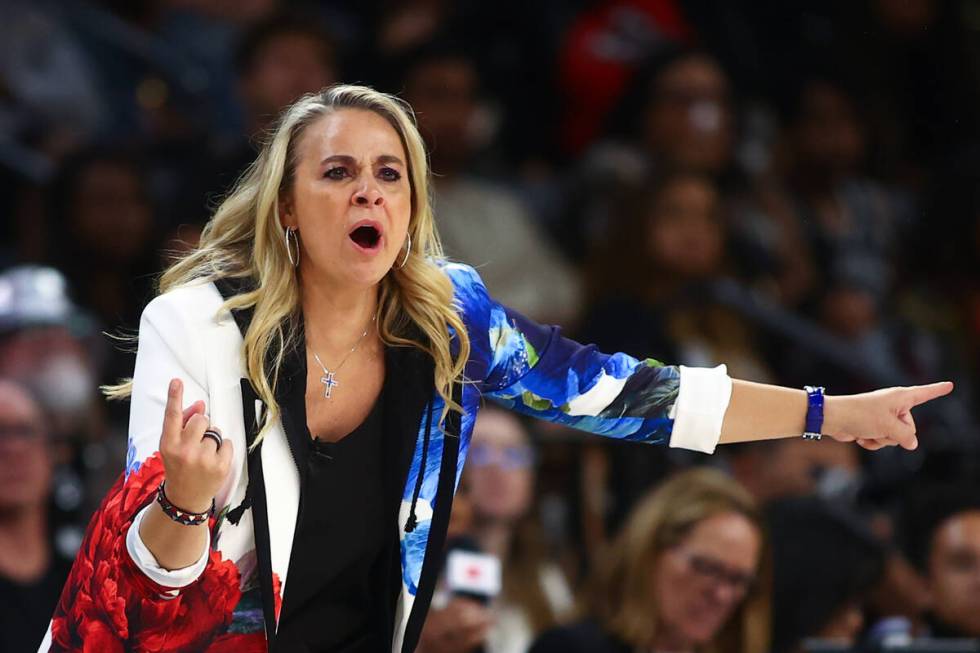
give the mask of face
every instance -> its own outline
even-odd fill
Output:
[[[477,76],[470,62],[459,59],[446,59],[425,63],[412,74],[406,85],[406,97],[417,113],[420,127],[431,153],[437,172],[443,172],[464,163],[472,148],[473,136],[473,121],[476,110]]]
[[[928,568],[928,578],[933,600],[933,611],[940,620],[962,632],[965,636],[980,637],[980,510],[972,510],[954,516],[944,522],[934,535]]]
[[[337,76],[329,46],[311,35],[300,33],[283,33],[269,40],[262,48],[243,81],[244,96],[252,113],[257,116],[274,116],[305,93],[314,92],[337,81]]]
[[[664,157],[676,168],[707,173],[717,173],[724,169],[731,157],[734,137],[729,85],[725,74],[713,60],[700,56],[692,56],[677,61],[666,68],[656,80],[651,101],[647,109],[645,119],[645,134],[647,147],[656,158]]]
[[[18,387],[10,383],[0,381],[0,511],[21,510],[41,506],[47,495],[51,479],[51,465],[40,410],[30,397]]]
[[[345,109],[328,114],[310,125],[302,135],[297,150],[299,162],[295,171],[293,189],[279,204],[283,225],[297,229],[301,249],[300,272],[302,277],[345,287],[368,287],[378,283],[402,257],[412,208],[412,199],[407,156],[397,132],[386,119],[370,111]]]
[[[740,514],[728,512],[715,515],[700,521],[685,539],[663,553],[655,567],[653,579],[654,599],[660,611],[659,640],[655,646],[687,648],[704,644],[713,638],[745,598],[757,569],[761,546],[760,534],[752,522]]]
[[[467,481],[473,510],[477,519],[497,521],[513,522],[524,516],[531,507],[534,478],[533,467],[533,452],[523,427],[515,417],[503,411],[488,409],[480,412],[475,424],[467,462]]]
[[[800,157],[807,168],[836,176],[848,175],[857,168],[864,155],[865,143],[863,131],[855,113],[851,100],[839,90],[828,84],[814,81],[805,89],[802,98],[802,114],[797,126],[797,145]]]
[[[94,162],[80,175],[73,198],[72,231],[79,244],[89,251],[98,254],[98,258],[103,261],[129,262],[143,253],[151,236],[153,220],[151,209],[143,190],[141,181],[131,169],[109,162]]]
[[[96,373],[92,361],[82,343],[65,328],[51,327],[26,329],[5,340],[0,349],[0,374],[17,380],[31,389],[47,414],[49,431],[61,435],[76,433],[81,425],[90,423],[92,411],[97,409],[98,401]]]
[[[756,467],[750,471],[759,481],[758,485],[767,489],[766,501],[782,497],[801,496],[818,491],[820,483],[851,478],[859,473],[859,458],[854,448],[842,443],[826,439],[816,442],[811,442],[800,439],[789,439],[777,443],[768,451],[756,459]]]
[[[717,216],[717,193],[713,187],[698,177],[677,178],[666,186],[655,202],[648,220],[648,246],[651,256],[663,266],[682,278],[699,278],[714,272],[721,262],[724,236],[721,224]]]
[[[866,334],[878,324],[878,310],[874,297],[868,292],[858,288],[848,287],[841,287],[832,290],[827,293],[822,302],[821,310],[823,322],[829,329],[845,338],[852,339],[857,339]]]

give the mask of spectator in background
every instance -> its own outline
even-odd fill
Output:
[[[629,89],[610,118],[607,136],[591,148],[570,182],[570,224],[563,242],[577,256],[585,255],[582,245],[596,240],[619,219],[619,200],[629,188],[655,178],[678,173],[701,174],[719,182],[729,176],[733,156],[735,120],[732,93],[728,78],[718,62],[707,53],[699,50],[672,48],[653,57],[631,79]]]
[[[114,481],[125,454],[125,423],[118,424],[118,437],[113,438],[103,402],[98,393],[98,373],[102,360],[97,332],[89,317],[77,308],[69,299],[66,279],[53,269],[39,266],[18,266],[0,273],[0,377],[14,381],[28,390],[45,415],[45,428],[50,458],[54,466],[52,519],[55,541],[64,556],[73,556],[82,537],[82,528],[99,500]]]
[[[845,646],[855,645],[864,626],[864,610],[867,594],[880,577],[884,560],[884,549],[857,517],[839,506],[826,504],[820,498],[791,498],[775,503],[766,511],[773,554],[773,583],[772,653],[800,653],[805,638],[826,639]]]
[[[688,172],[675,172],[623,191],[615,219],[586,267],[591,299],[579,336],[580,341],[593,342],[602,350],[649,353],[659,359],[677,361],[685,365],[715,365],[723,361],[744,378],[762,382],[773,379],[767,363],[757,346],[755,329],[735,311],[711,301],[711,285],[729,274],[731,267],[726,250],[727,234],[721,215],[721,196],[715,183],[706,175]],[[613,529],[645,491],[675,465],[676,452],[650,448],[602,446],[610,462],[608,482],[614,500],[606,520]]]
[[[772,174],[760,177],[751,192],[740,198],[733,213],[734,233],[750,276],[771,282],[769,289],[783,304],[793,308],[804,307],[829,280],[837,280],[837,290],[846,285],[879,304],[892,288],[898,240],[910,226],[911,199],[866,177],[865,170],[870,137],[851,93],[840,81],[813,73],[800,79],[781,104],[784,132],[775,148]],[[841,296],[831,291],[824,298],[835,303]]]
[[[925,577],[932,610],[926,619],[932,637],[980,638],[980,488],[973,479],[971,484],[938,486],[919,492],[910,500],[901,531],[906,551],[912,563]]]
[[[764,450],[748,443],[725,447],[721,452],[734,479],[746,488],[762,507],[776,500],[792,497],[801,497],[815,494],[845,504],[853,504],[860,486],[861,470],[859,455],[853,448],[834,441],[811,442],[800,439],[786,439],[774,442]]]
[[[612,546],[600,560],[593,583],[584,596],[585,619],[576,624],[547,632],[534,644],[530,653],[625,653],[639,649],[682,653],[709,648],[714,651],[752,653],[768,650],[770,597],[767,543],[762,519],[749,493],[718,471],[697,468],[674,476],[638,504]]]
[[[553,626],[569,613],[572,606],[572,594],[562,570],[548,559],[534,508],[535,489],[535,452],[526,428],[516,415],[488,405],[477,418],[464,479],[466,505],[472,512],[469,534],[481,551],[502,561],[502,593],[487,608],[459,603],[472,601],[455,598],[445,608],[431,610],[421,636],[419,653],[465,653],[473,648],[472,641],[480,641],[484,653],[524,653],[537,634]]]
[[[762,383],[773,379],[763,358],[757,353],[752,328],[732,311],[714,304],[706,292],[712,283],[728,275],[731,267],[726,250],[727,232],[721,216],[720,192],[711,178],[699,173],[679,172],[657,177],[654,181],[625,192],[617,220],[611,224],[606,238],[599,245],[588,268],[592,308],[584,323],[584,339],[618,351],[654,352],[662,359],[675,360],[686,365],[712,365],[724,360],[736,375]]]
[[[567,153],[579,155],[600,136],[604,124],[624,93],[628,91],[631,78],[643,63],[660,51],[692,42],[695,36],[677,0],[651,2],[640,0],[608,0],[590,4],[571,21],[559,52],[558,73],[564,108],[561,122],[562,144]]]
[[[653,58],[631,83],[631,92],[624,98],[618,114],[612,118],[618,121],[615,126],[626,130],[624,136],[640,139],[636,143],[655,169],[661,171],[683,171],[707,174],[717,178],[725,173],[732,162],[735,132],[735,120],[732,91],[728,77],[718,61],[704,50],[676,49]]]
[[[97,350],[88,339],[95,333],[87,317],[71,302],[66,279],[54,269],[35,265],[22,265],[0,272],[0,374],[25,385],[36,397],[49,419],[48,427],[58,439],[67,440],[82,433],[89,434],[93,425],[93,405],[102,403],[97,390]]]
[[[77,302],[92,313],[106,329],[122,324],[136,325],[142,308],[150,296],[151,276],[157,271],[158,226],[140,159],[128,152],[114,149],[94,148],[79,152],[67,160],[59,174],[48,187],[51,235],[53,243],[52,261],[58,269],[76,284],[73,290]],[[131,373],[131,359],[124,363],[110,364],[105,379],[115,379]]]
[[[313,17],[295,13],[280,13],[260,21],[244,34],[238,47],[237,60],[240,82],[240,91],[246,114],[246,132],[253,137],[263,135],[281,110],[306,93],[315,92],[340,80],[338,54],[332,35]]]
[[[317,91],[339,81],[339,53],[332,36],[318,13],[293,10],[276,10],[260,2],[246,9],[240,25],[224,24],[216,28],[227,33],[223,39],[234,44],[232,55],[225,53],[233,79],[223,82],[234,90],[225,100],[236,108],[221,115],[222,127],[197,136],[194,141],[175,147],[158,148],[152,151],[154,198],[164,217],[166,251],[158,269],[165,267],[169,260],[197,244],[204,225],[218,202],[231,188],[257,154],[257,143],[263,139],[281,110],[304,94]],[[210,8],[221,16],[228,7],[217,6]]]
[[[893,281],[896,240],[910,227],[911,207],[908,198],[865,177],[864,167],[868,152],[868,134],[853,97],[841,83],[825,77],[811,76],[801,80],[785,111],[786,124],[784,160],[779,164],[783,197],[783,210],[790,212],[802,226],[815,258],[831,276],[862,279],[877,301],[885,297]]]
[[[212,144],[214,155],[213,168],[205,178],[205,187],[195,189],[195,196],[200,198],[225,193],[256,156],[256,142],[264,138],[280,111],[304,94],[313,92],[340,81],[340,54],[332,36],[316,15],[285,11],[272,14],[257,21],[241,34],[235,53],[235,67],[237,75],[237,88],[243,131],[234,138],[219,140]]]
[[[56,159],[66,151],[89,139],[105,126],[107,102],[99,87],[92,60],[70,27],[70,11],[61,3],[48,0],[10,0],[4,4],[4,19],[0,24],[0,83],[4,91],[0,101],[0,132],[8,143],[19,141],[41,154]],[[43,172],[47,162],[43,156],[37,160],[26,150],[19,165],[36,174]]]
[[[51,490],[53,465],[46,427],[41,408],[24,387],[0,377],[0,651],[32,651],[44,634],[71,565],[71,558],[60,556],[51,541],[52,534],[48,522],[48,500]]]
[[[450,44],[437,43],[414,54],[405,66],[404,97],[413,107],[418,118],[420,130],[429,148],[433,172],[433,202],[441,239],[447,255],[477,267],[491,292],[502,302],[537,321],[569,325],[578,315],[581,300],[579,280],[574,270],[569,267],[536,224],[534,218],[516,194],[503,185],[492,183],[470,172],[475,155],[487,137],[480,108],[481,81],[475,64],[463,51]]]

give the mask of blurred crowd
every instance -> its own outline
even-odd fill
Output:
[[[726,363],[733,377],[785,385],[821,384],[831,395],[951,379],[957,391],[916,413],[920,449],[869,452],[833,442],[797,440],[721,447],[715,456],[604,440],[487,409],[480,416],[454,512],[451,543],[500,561],[500,590],[484,597],[443,583],[421,637],[421,653],[630,652],[882,650],[923,638],[980,638],[980,6],[970,0],[801,0],[793,3],[666,0],[288,2],[284,0],[5,0],[0,25],[0,454],[0,651],[32,651],[43,633],[88,518],[125,464],[127,405],[103,401],[97,387],[131,375],[135,356],[118,337],[133,332],[162,267],[194,245],[211,212],[249,162],[279,110],[303,94],[337,82],[367,83],[410,102],[430,151],[436,219],[448,256],[476,266],[496,299],[599,349],[696,367]]]

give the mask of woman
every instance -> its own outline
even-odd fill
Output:
[[[586,620],[545,633],[533,646],[530,653],[610,653],[640,651],[751,653],[768,650],[769,607],[770,603],[768,557],[762,519],[749,492],[718,471],[702,468],[679,473],[637,504],[617,538],[601,560],[585,601]]]
[[[491,300],[473,268],[443,261],[429,206],[425,151],[408,108],[396,99],[361,86],[336,86],[303,98],[286,110],[269,141],[202,233],[200,248],[165,272],[159,296],[143,311],[134,379],[113,394],[131,394],[130,447],[126,472],[95,515],[41,649],[213,651],[254,650],[413,650],[431,598],[455,488],[482,395],[521,412],[619,438],[713,450],[716,443],[783,436],[802,431],[807,402],[804,391],[731,381],[722,366],[709,370],[677,368],[618,354],[609,357],[560,337],[557,329],[538,326]],[[892,444],[916,446],[910,407],[951,390],[949,383],[828,399],[823,432],[873,449]]]
[[[696,361],[725,360],[729,371],[741,377],[764,381],[773,376],[759,354],[754,332],[735,312],[712,301],[705,288],[728,275],[731,266],[726,254],[727,229],[722,216],[721,194],[715,182],[703,174],[672,171],[635,187],[624,199],[618,218],[610,225],[607,238],[598,246],[589,266],[592,307],[585,320],[585,338],[609,349],[664,351],[672,360],[698,365]]]
[[[535,453],[527,429],[514,414],[493,406],[487,406],[480,412],[473,429],[466,468],[457,497],[466,496],[472,511],[472,522],[462,536],[478,550],[499,560],[502,572],[500,593],[485,607],[467,598],[449,598],[444,608],[431,610],[420,637],[419,653],[466,653],[479,644],[485,653],[525,653],[537,633],[555,625],[572,608],[572,595],[563,571],[547,557],[538,518],[534,511]]]

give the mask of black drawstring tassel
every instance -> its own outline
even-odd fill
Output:
[[[252,487],[251,478],[249,478],[246,488],[245,495],[242,502],[235,508],[229,511],[226,515],[226,519],[232,524],[237,526],[241,519],[246,509],[251,508],[252,502]]]
[[[426,466],[430,437],[432,417],[432,404],[431,401],[427,404],[427,413],[425,430],[423,442],[423,448],[418,472],[410,508],[410,512],[405,525],[405,532],[410,533],[414,531],[418,523],[416,512],[416,508],[422,485]]]

